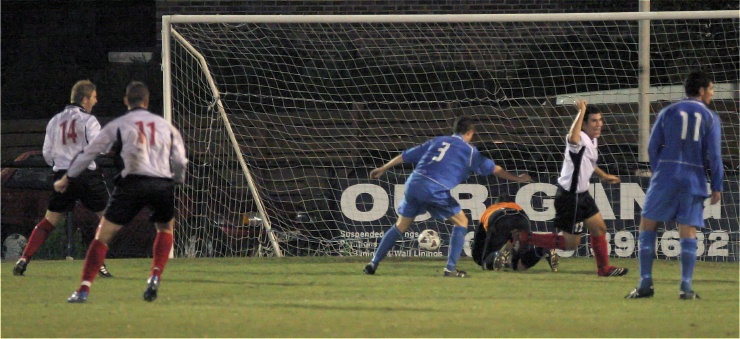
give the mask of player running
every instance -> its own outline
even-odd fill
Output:
[[[600,112],[592,105],[587,105],[585,100],[577,100],[578,113],[566,137],[566,150],[554,203],[556,214],[554,221],[554,226],[563,232],[563,235],[551,234],[534,234],[527,232],[519,232],[519,238],[520,244],[525,245],[530,244],[548,249],[555,248],[573,250],[580,244],[584,226],[590,232],[590,241],[597,266],[597,275],[604,277],[622,276],[628,273],[628,268],[609,266],[609,255],[606,237],[606,224],[594,200],[589,193],[589,181],[594,172],[604,182],[608,184],[617,184],[621,181],[618,177],[605,172],[597,166],[598,151],[597,146],[597,139],[601,134],[601,129],[604,123]]]
[[[410,226],[416,216],[429,212],[433,218],[440,220],[448,220],[454,225],[451,237],[447,264],[444,270],[444,277],[468,277],[467,272],[456,269],[457,263],[463,249],[469,221],[456,200],[449,191],[467,179],[472,171],[480,175],[494,175],[500,178],[518,182],[531,182],[529,174],[513,175],[480,154],[477,148],[470,144],[475,132],[475,125],[471,118],[463,116],[456,119],[453,126],[453,135],[434,138],[422,144],[406,150],[379,168],[373,169],[370,173],[370,178],[378,178],[394,166],[407,162],[416,164],[414,171],[407,179],[405,185],[405,195],[398,208],[399,219],[384,235],[372,259],[365,267],[363,271],[370,275],[375,273],[379,264],[396,242]]]

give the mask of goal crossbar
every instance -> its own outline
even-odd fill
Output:
[[[446,14],[428,15],[424,14],[408,15],[175,15],[167,16],[170,23],[427,23],[431,22],[446,23],[481,22],[547,22],[566,21],[643,20],[692,19],[740,18],[740,12],[732,10],[720,10],[718,11],[674,11],[652,12],[620,12],[598,13],[556,13],[534,14]]]

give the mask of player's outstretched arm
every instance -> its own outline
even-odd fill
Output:
[[[597,167],[594,168],[594,173],[604,182],[608,184],[617,184],[621,182],[620,178],[614,175],[609,174]]]
[[[526,174],[515,175],[507,171],[500,166],[496,165],[494,168],[493,173],[495,176],[500,178],[521,183],[532,182],[532,179],[530,175],[525,173]]]
[[[372,170],[369,175],[371,179],[376,179],[380,177],[389,169],[395,166],[404,162],[402,156],[403,155],[398,155],[388,162],[382,166]]]
[[[578,109],[578,113],[573,123],[570,128],[566,138],[569,144],[575,145],[579,144],[580,140],[580,134],[582,127],[587,105],[586,100],[577,100],[576,105]]]

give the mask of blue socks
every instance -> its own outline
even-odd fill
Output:
[[[371,261],[372,264],[376,267],[378,266],[379,262],[383,260],[387,254],[393,247],[398,239],[402,237],[401,233],[394,224],[383,236],[379,245]]]
[[[456,269],[456,265],[463,249],[465,241],[465,237],[467,233],[467,227],[454,226],[452,232],[449,249],[448,258],[446,269],[449,271],[453,271]]]
[[[652,271],[655,249],[656,231],[640,231],[638,236],[639,242],[639,261],[640,275],[641,279],[637,289],[645,290],[648,289],[652,286]]]
[[[637,289],[648,290],[652,285],[652,275],[653,257],[655,250],[655,243],[656,233],[653,231],[640,231],[639,236],[639,257],[640,275],[641,279]],[[697,243],[697,239],[693,238],[680,238],[681,251],[680,255],[681,271],[681,284],[680,289],[685,292],[692,291],[691,283],[693,278],[693,273],[696,261]]]
[[[681,268],[681,285],[680,287],[681,291],[687,292],[692,291],[691,284],[693,277],[693,273],[696,261],[697,243],[697,239],[693,238],[680,238],[681,250],[680,256]]]

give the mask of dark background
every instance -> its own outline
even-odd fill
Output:
[[[434,14],[629,12],[638,11],[639,0],[345,0],[150,0],[4,0],[0,3],[1,21],[2,97],[0,111],[3,129],[3,163],[10,161],[23,151],[41,149],[46,121],[68,103],[71,86],[79,79],[89,79],[98,85],[98,103],[93,112],[103,124],[125,110],[122,100],[126,84],[132,80],[143,80],[152,90],[151,111],[161,112],[162,102],[161,94],[162,84],[159,22],[162,15],[184,14]],[[651,0],[652,11],[683,11],[739,9],[739,0]],[[152,61],[129,64],[112,63],[107,60],[110,52],[152,52]],[[119,256],[149,256],[153,236],[147,235],[146,241],[128,241]],[[737,34],[737,30],[715,25],[703,29],[702,34]],[[737,79],[737,67],[718,70],[721,81]],[[635,157],[636,151],[617,149],[613,152],[603,152],[606,160],[614,153]],[[26,237],[42,213],[29,215],[34,221],[23,223]],[[737,58],[737,45],[729,45],[726,50],[730,58]],[[737,169],[737,152],[732,152],[730,168]],[[619,161],[613,156],[612,164],[623,163],[636,164],[636,161]],[[540,73],[539,78],[568,78],[562,76],[552,77]],[[548,57],[534,57],[530,59],[547,62]],[[18,208],[27,213],[32,210],[25,205]],[[3,212],[10,210],[11,204],[3,204]],[[4,185],[2,195],[13,191]],[[553,69],[532,65],[529,69]],[[27,192],[29,187],[19,187],[18,192]],[[668,54],[669,60],[684,60]],[[44,171],[50,171],[46,164],[40,163]],[[139,250],[131,248],[134,243],[140,244]],[[274,182],[283,183],[284,179],[276,177]],[[151,227],[145,225],[141,228],[153,232]],[[598,63],[588,67],[600,68]],[[375,159],[389,159],[384,155]],[[603,53],[612,53],[607,47]],[[655,72],[655,78],[664,72]],[[18,200],[14,195],[9,201]],[[653,60],[661,60],[656,54]]]
[[[161,74],[159,70],[160,55],[156,22],[155,1],[132,0],[38,1],[33,0],[17,1],[2,1],[2,35],[1,39],[2,69],[2,119],[33,119],[48,118],[62,109],[69,102],[70,89],[77,80],[89,79],[97,85],[99,102],[92,112],[99,116],[116,116],[125,110],[122,100],[126,84],[132,80],[145,81],[153,90],[152,111],[161,112]],[[125,51],[144,52],[155,52],[149,63],[124,64],[108,62],[108,53]]]
[[[116,117],[125,109],[122,102],[126,83],[132,80],[144,81],[152,90],[151,111],[161,112],[162,103],[161,98],[162,78],[159,64],[161,59],[158,24],[162,15],[182,14],[400,14],[511,13],[628,12],[638,11],[638,0],[497,0],[493,1],[463,0],[357,0],[346,1],[326,0],[191,0],[187,1],[143,0],[3,0],[0,6],[2,27],[0,41],[2,60],[2,97],[0,111],[2,120],[21,119],[43,119],[51,117],[68,103],[71,86],[79,79],[89,79],[98,85],[98,104],[92,113],[100,117]],[[650,5],[652,11],[677,11],[738,9],[740,2],[736,0],[651,0]],[[108,53],[121,51],[153,52],[152,60],[146,63],[120,64],[108,62]]]

